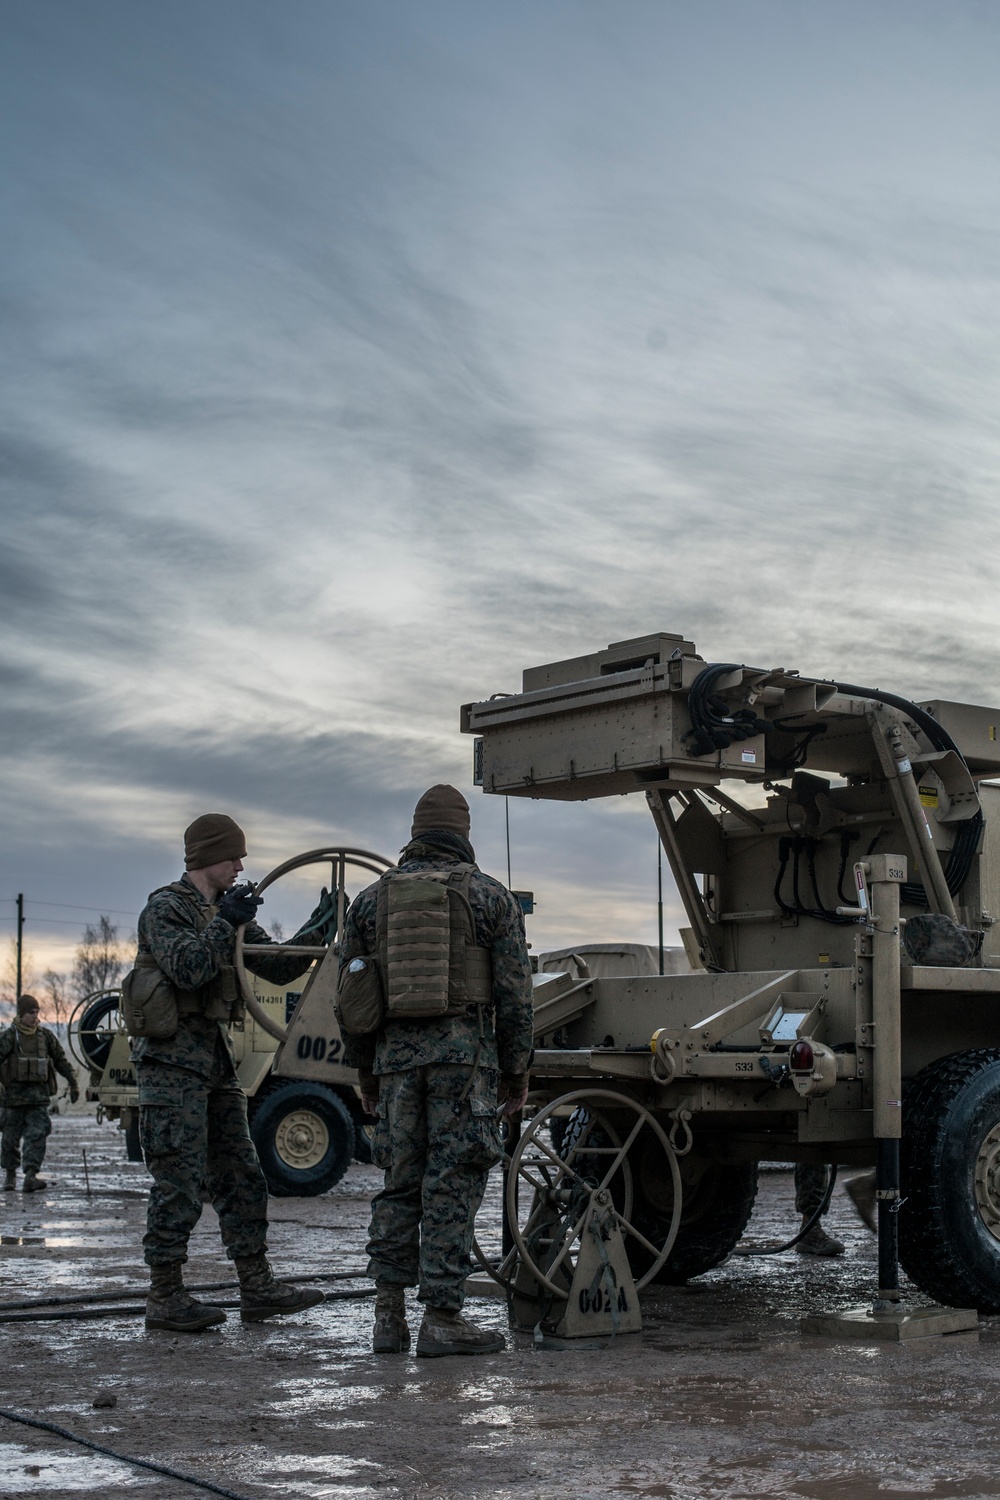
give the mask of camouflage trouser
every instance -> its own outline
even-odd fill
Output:
[[[13,1106],[7,1105],[3,1111],[2,1145],[0,1143],[0,1167],[7,1171],[17,1169],[23,1163],[25,1171],[39,1171],[44,1159],[47,1138],[51,1131],[51,1119],[46,1105]]]
[[[419,1287],[419,1300],[434,1307],[457,1310],[462,1307],[476,1215],[485,1190],[489,1170],[502,1156],[496,1113],[496,1072],[480,1069],[465,1100],[460,1097],[470,1080],[470,1066],[435,1064],[381,1076],[377,1123],[372,1140],[373,1162],[386,1170],[384,1187],[374,1200],[368,1247],[370,1275],[378,1282]]]
[[[207,1185],[210,1200],[218,1215],[222,1239],[230,1258],[253,1256],[266,1248],[268,1190],[248,1128],[246,1097],[228,1061],[219,1052],[210,1081],[186,1069],[150,1061],[137,1063],[140,1112],[140,1138],[146,1165],[153,1178],[148,1205],[143,1258],[150,1265],[186,1260],[189,1237],[202,1212],[202,1185]]]
[[[794,1174],[795,1190],[795,1209],[799,1214],[811,1216],[820,1206],[827,1192],[830,1168],[826,1165],[808,1165],[800,1164],[795,1166]]]

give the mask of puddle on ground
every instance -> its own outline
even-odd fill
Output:
[[[137,1487],[157,1482],[155,1476],[140,1473],[126,1465],[110,1461],[91,1453],[54,1454],[34,1452],[16,1443],[0,1443],[0,1473],[13,1488],[3,1491],[8,1495],[20,1497],[57,1491],[60,1495],[70,1493],[103,1495],[111,1485],[120,1488],[130,1485]]]
[[[319,1500],[328,1496],[343,1500],[347,1497],[373,1494],[373,1485],[384,1492],[385,1480],[381,1476],[382,1466],[374,1461],[335,1454],[325,1457],[320,1455],[288,1454],[281,1458],[282,1476],[280,1482],[270,1480],[267,1476],[274,1468],[260,1468],[255,1476],[256,1482],[265,1488],[278,1490],[283,1494],[288,1495],[288,1477],[294,1475],[295,1495],[310,1500]]]

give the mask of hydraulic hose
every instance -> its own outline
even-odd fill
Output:
[[[0,1324],[48,1321],[80,1321],[132,1317],[145,1314],[146,1307],[145,1302],[137,1304],[115,1304],[98,1307],[93,1306],[10,1312],[0,1312]],[[376,1288],[372,1287],[353,1290],[336,1290],[326,1294],[326,1301],[345,1300],[359,1300],[375,1296]],[[223,1309],[238,1309],[241,1305],[239,1300],[219,1300],[212,1304]]]
[[[124,1289],[118,1292],[110,1292],[51,1297],[0,1303],[0,1314],[83,1304],[87,1305],[125,1302],[132,1298],[146,1296],[145,1286]],[[340,1271],[304,1276],[285,1275],[282,1279],[290,1283],[368,1279],[367,1269],[354,1271]],[[212,1283],[188,1285],[187,1290],[194,1293],[210,1292],[222,1290],[238,1289],[239,1283],[236,1279]]]
[[[904,712],[921,729],[938,751],[954,751],[965,764],[965,758],[951,735],[933,716],[913,702],[897,695],[852,684],[828,681],[841,694],[872,699]],[[979,808],[972,817],[963,821],[956,831],[954,843],[944,872],[948,889],[953,897],[959,894],[968,878],[979,842],[984,820],[982,812]],[[901,901],[911,905],[927,905],[927,897],[922,883],[913,880],[901,886]]]
[[[837,1178],[837,1167],[831,1164],[829,1182],[823,1199],[808,1221],[795,1236],[778,1246],[759,1249],[737,1249],[733,1253],[748,1257],[755,1257],[778,1254],[791,1249],[809,1234],[826,1211],[830,1203]]]
[[[55,1424],[39,1420],[11,1410],[0,1408],[0,1417],[14,1423],[55,1435],[119,1462],[153,1472],[231,1500],[250,1500],[246,1496],[227,1488],[149,1460],[123,1454]]]

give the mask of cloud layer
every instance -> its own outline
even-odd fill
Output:
[[[4,154],[0,590],[2,889],[35,899],[130,910],[175,868],[179,831],[199,810],[225,806],[247,821],[261,865],[321,841],[396,851],[418,791],[441,777],[469,787],[470,747],[456,732],[460,702],[517,687],[522,667],[662,628],[685,631],[708,657],[780,664],[922,694],[1000,703],[995,523],[1000,474],[996,156],[1000,23],[976,2],[809,8],[786,2],[600,5],[300,4],[280,12],[258,0],[142,6],[38,1],[9,15],[0,101]],[[511,808],[513,877],[539,894],[535,943],[655,934],[655,843],[643,807],[618,804]],[[483,863],[505,869],[504,807],[485,798],[475,808]]]

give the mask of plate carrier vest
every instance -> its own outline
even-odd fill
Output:
[[[388,871],[379,879],[376,915],[376,952],[383,978],[387,1019],[418,1019],[466,1015],[468,1007],[493,1008],[491,951],[476,944],[475,919],[468,892],[476,866],[462,863],[444,870]]]

